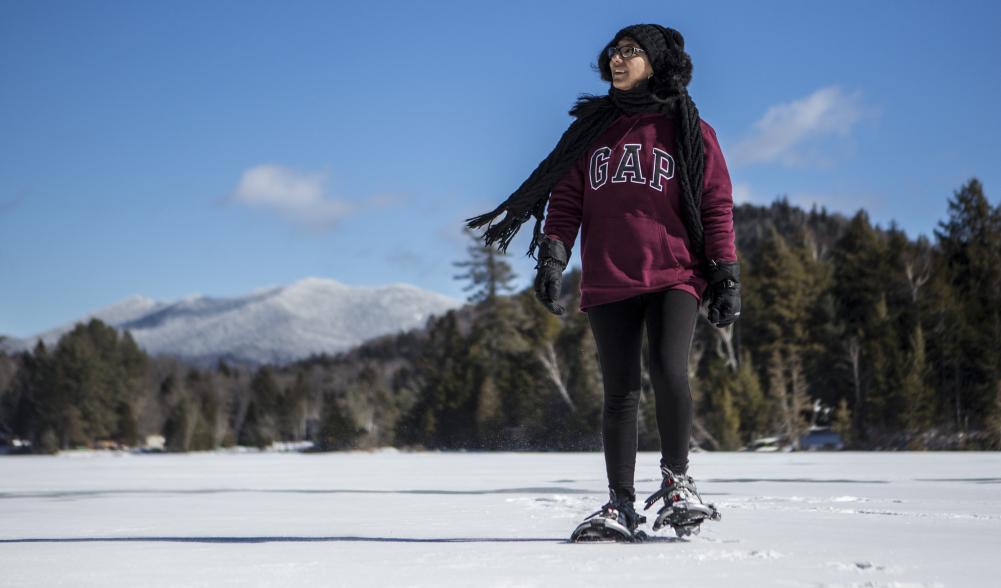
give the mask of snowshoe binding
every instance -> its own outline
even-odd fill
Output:
[[[598,510],[587,517],[574,530],[570,538],[570,542],[624,542],[633,543],[642,542],[648,536],[641,530],[637,530],[638,525],[646,522],[646,517],[635,512],[633,505],[635,496],[623,491],[617,494],[615,490],[609,490],[610,500]]]
[[[662,465],[661,470],[663,476],[662,487],[645,500],[644,510],[647,510],[662,498],[665,503],[659,510],[652,527],[655,532],[665,526],[671,526],[678,537],[699,534],[701,523],[706,519],[718,521],[722,517],[714,504],[704,504],[692,477],[683,473],[676,473],[666,466]]]

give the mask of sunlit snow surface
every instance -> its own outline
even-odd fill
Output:
[[[1001,453],[693,453],[691,470],[706,500],[719,506],[723,520],[703,523],[701,535],[678,540],[670,529],[646,544],[567,544],[573,526],[607,499],[604,463],[601,453],[401,453],[391,452],[323,454],[253,453],[210,453],[181,455],[93,454],[0,457],[0,586],[679,586],[1001,586]],[[641,453],[635,482],[642,501],[659,483],[656,453]]]

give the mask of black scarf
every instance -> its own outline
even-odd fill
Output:
[[[699,258],[704,258],[702,228],[700,211],[704,164],[702,140],[697,109],[685,89],[662,96],[651,93],[646,79],[629,91],[623,91],[611,86],[606,96],[582,95],[569,112],[575,119],[561,137],[556,146],[514,193],[492,211],[466,220],[468,228],[475,229],[491,222],[503,212],[508,214],[496,225],[490,224],[482,237],[486,246],[498,243],[497,249],[503,253],[524,222],[533,214],[536,218],[532,241],[527,254],[535,260],[534,252],[542,237],[541,228],[546,207],[552,187],[558,182],[586,149],[623,113],[646,112],[659,112],[667,116],[677,116],[679,121],[676,147],[678,176],[681,184],[683,217],[693,249]],[[699,190],[691,190],[692,186],[698,186]]]

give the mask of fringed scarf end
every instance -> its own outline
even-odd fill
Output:
[[[505,204],[502,204],[490,212],[466,219],[466,226],[471,229],[476,229],[487,223],[491,222],[502,213],[506,211]]]
[[[532,259],[538,261],[535,251],[541,243],[541,239],[546,238],[542,233],[542,224],[544,217],[544,201],[534,212],[536,219],[533,231],[533,236],[527,254]]]

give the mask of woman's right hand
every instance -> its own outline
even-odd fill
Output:
[[[558,303],[562,288],[562,274],[568,262],[569,252],[561,240],[543,236],[538,249],[538,262],[536,266],[537,272],[533,287],[537,298],[552,314],[563,315],[565,308]]]

